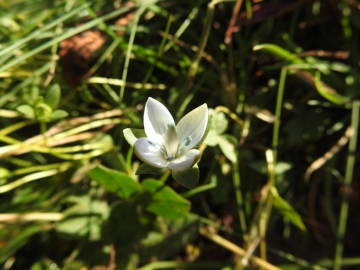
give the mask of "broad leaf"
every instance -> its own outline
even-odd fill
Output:
[[[109,191],[116,194],[120,197],[126,199],[130,199],[132,195],[136,193],[140,190],[140,186],[137,182],[127,175],[117,171],[111,170],[100,165],[99,165],[88,172],[88,175],[95,181]]]
[[[102,223],[106,220],[109,214],[108,206],[106,202],[97,200],[93,200],[88,196],[83,196],[81,197],[70,197],[69,200],[75,202],[76,204],[69,208],[64,212],[65,218],[58,223],[56,227],[57,231],[60,232],[76,236],[82,235],[80,236],[88,235],[91,240],[99,240],[101,237],[101,227]]]
[[[268,170],[267,163],[264,161],[256,161],[249,164],[249,165],[252,169],[261,174],[266,175],[268,174]],[[276,175],[280,175],[291,169],[294,166],[290,163],[284,162],[277,162],[274,169]]]
[[[172,171],[172,175],[175,181],[176,181],[183,186],[189,189],[193,188],[194,187],[198,184],[199,180],[200,172],[199,174],[199,169],[197,165],[195,165],[191,168],[183,171]]]
[[[33,119],[35,118],[35,115],[34,110],[30,105],[24,104],[19,106],[15,109],[19,112]]]
[[[172,220],[178,219],[186,215],[190,208],[190,203],[179,195],[173,190],[171,188],[156,180],[150,179],[142,181],[142,185],[145,192],[150,192],[152,197],[147,201],[146,210],[151,212],[159,216]]]
[[[150,174],[161,175],[165,173],[167,169],[165,168],[159,168],[153,167],[147,164],[148,163],[144,163],[140,165],[136,171],[136,175],[146,174]]]
[[[52,110],[56,109],[58,107],[60,100],[61,96],[61,92],[60,87],[58,84],[54,84],[47,92],[44,101],[45,103],[52,108]]]
[[[224,154],[230,161],[235,162],[236,162],[237,158],[235,150],[236,140],[236,138],[230,135],[224,134],[220,136],[218,136],[218,142],[219,146],[222,151]]]
[[[220,134],[224,133],[228,127],[228,121],[226,118],[224,113],[222,112],[217,112],[213,110],[211,110],[211,115],[213,116],[213,120],[212,129],[215,133]]]
[[[121,247],[125,247],[129,246],[135,242],[140,240],[138,239],[141,229],[139,222],[139,217],[136,211],[136,205],[125,202],[118,201],[112,205],[110,215],[108,221],[104,226],[103,235],[104,240],[109,243],[115,241]]]
[[[208,145],[209,146],[214,146],[218,145],[220,139],[220,135],[218,135],[218,134],[214,132],[210,132],[210,134],[209,134],[204,142],[204,144]]]
[[[50,117],[51,120],[61,119],[67,117],[68,115],[68,113],[66,111],[62,110],[57,110],[53,111],[53,112]]]

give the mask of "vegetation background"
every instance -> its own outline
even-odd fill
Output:
[[[355,0],[306,0],[168,1],[146,0],[141,1],[25,0],[0,1],[0,263],[4,269],[238,269],[245,267],[267,269],[360,269],[360,175],[357,142],[359,114],[359,55],[360,2]],[[211,109],[212,129],[201,148],[200,181],[195,188],[188,190],[173,180],[169,171],[163,175],[135,175],[139,162],[123,135],[124,128],[143,128],[143,108],[148,97],[156,98],[168,108],[176,120],[205,102]]]

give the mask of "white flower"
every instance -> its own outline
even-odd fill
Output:
[[[135,154],[144,162],[156,168],[168,168],[174,171],[182,171],[191,168],[196,163],[199,158],[200,154],[199,150],[191,148],[197,145],[204,135],[208,121],[208,109],[206,104],[203,104],[186,115],[175,126],[174,119],[164,105],[152,98],[148,98],[145,108],[144,115],[144,127],[147,138],[141,138],[136,141],[134,145]]]

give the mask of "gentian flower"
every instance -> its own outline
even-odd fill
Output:
[[[144,117],[144,127],[147,138],[140,138],[135,141],[134,146],[134,151],[138,158],[149,165],[158,168],[168,168],[174,171],[184,171],[194,166],[198,160],[200,156],[199,150],[193,148],[200,142],[204,135],[208,121],[208,109],[206,104],[202,105],[185,115],[176,126],[172,116],[165,106],[153,98],[148,98],[145,106]]]

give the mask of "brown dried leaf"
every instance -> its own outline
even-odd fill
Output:
[[[129,24],[129,23],[133,18],[135,14],[136,10],[133,10],[120,17],[115,23],[115,25],[120,26],[125,26]],[[130,1],[120,6],[123,7],[131,7],[136,6],[133,4],[135,3]],[[124,31],[117,31],[116,33],[121,36],[122,35],[124,34]]]
[[[63,69],[63,75],[65,79],[70,85],[75,86],[79,85],[84,78],[84,76],[89,68],[91,59],[95,51],[99,49],[105,42],[105,38],[101,34],[99,31],[93,31],[89,30],[84,32],[77,35],[71,37],[61,42],[59,54],[60,58],[60,63]]]

